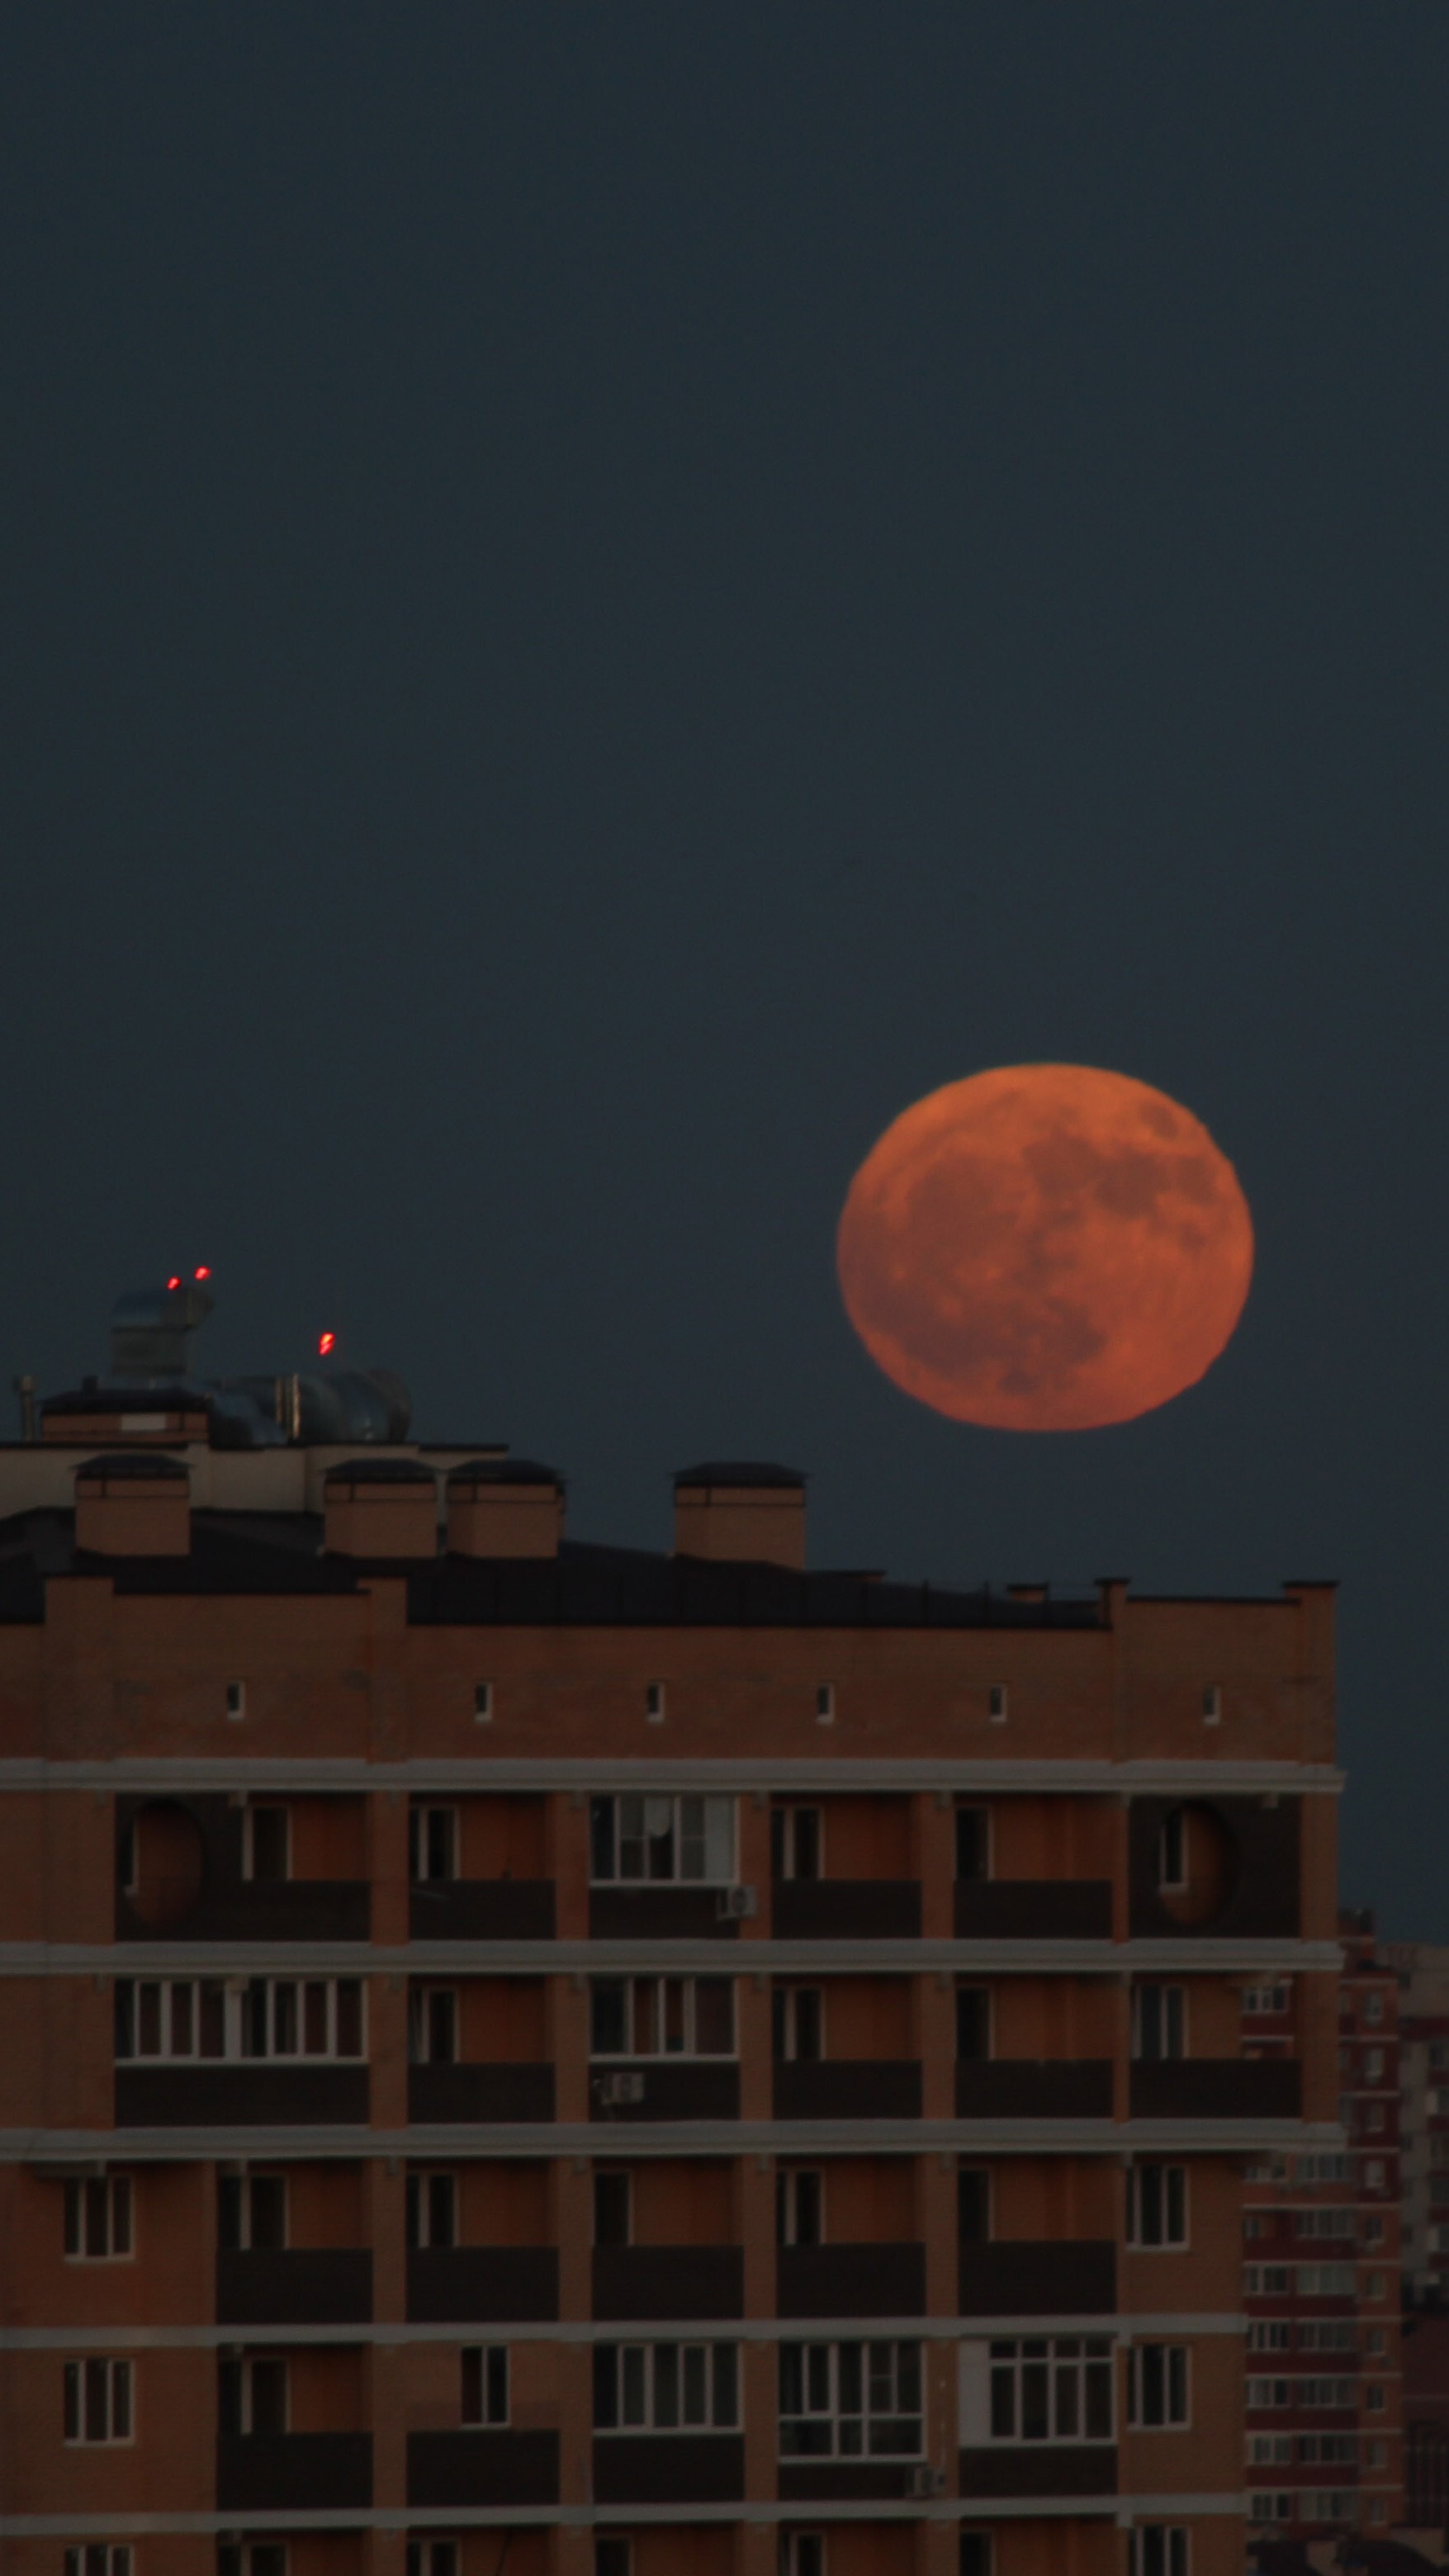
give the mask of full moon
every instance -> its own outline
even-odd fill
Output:
[[[876,1363],[904,1391],[951,1419],[1016,1431],[1084,1430],[1126,1421],[1162,1405],[1201,1379],[1231,1338],[1247,1297],[1253,1265],[1252,1218],[1232,1165],[1192,1113],[1153,1087],[1115,1072],[1073,1065],[1031,1064],[988,1070],[935,1091],[903,1112],[882,1135],[852,1180],[839,1226],[836,1263],[849,1319]]]

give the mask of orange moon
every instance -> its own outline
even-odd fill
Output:
[[[985,1071],[936,1091],[904,1111],[882,1135],[853,1179],[838,1228],[837,1272],[850,1321],[879,1367],[904,1391],[951,1419],[1016,1431],[1083,1430],[1126,1421],[1164,1404],[1203,1377],[1233,1334],[1248,1294],[1254,1253],[1251,1213],[1232,1166],[1196,1117],[1158,1090],[1122,1074],[1076,1065],[1031,1064]]]

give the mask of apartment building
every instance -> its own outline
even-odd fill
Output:
[[[1340,1917],[1345,1965],[1339,1992],[1339,2107],[1348,2143],[1342,2150],[1279,2152],[1249,2165],[1244,2208],[1244,2307],[1248,2320],[1247,2443],[1250,2524],[1257,2537],[1323,2541],[1353,2530],[1382,2536],[1404,2518],[1398,2139],[1398,1990],[1395,1970],[1378,1951],[1371,1914]],[[1295,2048],[1293,1992],[1277,1978],[1242,1991],[1244,2049],[1253,2056],[1291,2058]]]
[[[1449,2291],[1449,1947],[1397,1940],[1384,1945],[1384,1955],[1398,1975],[1402,2129],[1401,2186],[1403,2260],[1406,2288],[1416,2300],[1443,2298]]]
[[[1235,2576],[1244,2559],[1254,2381],[1243,2323],[1244,2164],[1340,2158],[1331,1591],[1306,1582],[1254,1601],[943,1590],[807,1569],[803,1479],[774,1466],[705,1464],[675,1478],[673,1547],[654,1555],[569,1539],[558,1476],[505,1454],[411,1444],[399,1391],[155,1382],[175,1289],[131,1325],[130,1374],[50,1400],[34,1442],[0,1451],[0,2185],[4,2208],[1,2528],[10,2576],[789,2576]]]

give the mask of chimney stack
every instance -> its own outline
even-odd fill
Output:
[[[675,1474],[674,1554],[710,1560],[767,1563],[803,1572],[805,1562],[805,1477],[798,1472],[767,1462],[709,1462]]]
[[[558,1556],[564,1517],[563,1481],[555,1470],[536,1461],[506,1457],[472,1459],[450,1473],[447,1483],[447,1543],[450,1553],[477,1558],[550,1558]]]
[[[93,1458],[75,1470],[75,1541],[78,1549],[115,1557],[181,1557],[190,1553],[190,1472],[182,1462],[164,1452],[137,1450]]]
[[[357,1457],[330,1468],[324,1482],[324,1545],[327,1553],[366,1559],[432,1558],[437,1554],[437,1481],[431,1468],[418,1461],[395,1457]]]

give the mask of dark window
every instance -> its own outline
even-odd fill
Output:
[[[448,1806],[414,1805],[410,1813],[410,1866],[412,1879],[418,1883],[453,1881],[458,1875],[458,1820],[456,1808]]]
[[[988,2170],[977,2167],[963,2167],[957,2171],[958,2240],[962,2245],[988,2242],[990,2235],[990,2199]]]
[[[992,2562],[992,2536],[987,2530],[961,2530],[958,2546],[958,2576],[991,2576]]]
[[[632,2242],[631,2211],[631,2177],[627,2171],[616,2169],[597,2169],[594,2175],[594,2243],[602,2247],[626,2246]]]
[[[290,1876],[289,1813],[285,1806],[252,1806],[246,1812],[247,1876],[258,1882],[285,1882]]]
[[[131,2182],[125,2175],[68,2181],[65,2187],[65,2253],[70,2259],[93,2260],[127,2257],[132,2253],[132,2217]]]
[[[1136,2059],[1151,2062],[1182,2059],[1185,2054],[1185,1992],[1180,1985],[1142,1984],[1134,1988],[1133,2045]]]
[[[818,2062],[822,2056],[823,2038],[822,1992],[817,1988],[776,1986],[772,1999],[772,2040],[774,2057],[779,2061]]]
[[[958,1881],[984,1881],[989,1874],[988,1823],[987,1810],[977,1807],[958,1807],[955,1812],[955,1874]]]
[[[817,2170],[786,2168],[777,2171],[776,2192],[777,2244],[816,2246],[823,2242],[823,2198],[821,2173]]]
[[[415,2249],[454,2247],[457,2242],[456,2178],[450,2171],[409,2173],[406,2186],[408,2243]]]
[[[771,1815],[771,1850],[772,1876],[777,1880],[819,1881],[822,1875],[822,1817],[820,1808],[776,1806]]]
[[[632,2542],[625,2536],[600,2536],[595,2539],[594,2554],[594,2576],[632,2576]]]
[[[414,2062],[435,2064],[458,2062],[457,1993],[452,1988],[424,1987],[413,1992],[411,2020],[412,2053]]]
[[[983,2061],[990,2056],[990,2015],[988,1990],[980,1987],[959,1986],[956,1990],[956,2055],[960,2061]]]
[[[464,2349],[461,2356],[461,2412],[464,2425],[505,2426],[509,2419],[509,2355],[507,2346],[489,2345]]]
[[[218,2186],[218,2240],[223,2250],[282,2250],[287,2242],[285,2177],[278,2174],[221,2175]]]

